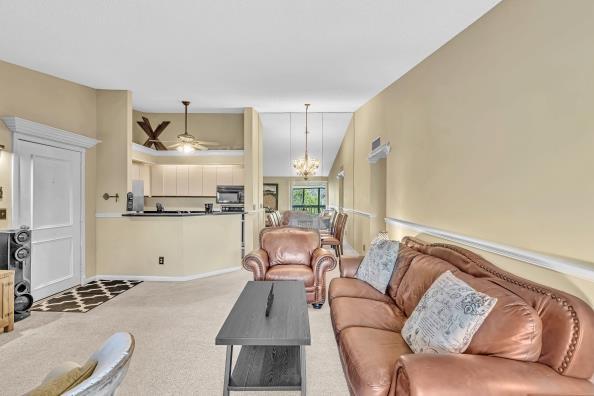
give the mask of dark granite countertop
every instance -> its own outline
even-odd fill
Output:
[[[155,211],[131,212],[122,214],[122,216],[127,217],[182,217],[205,216],[235,215],[245,214],[245,212],[217,212],[207,213],[203,211],[166,211],[159,212]]]

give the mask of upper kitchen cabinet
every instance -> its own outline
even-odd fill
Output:
[[[216,169],[217,177],[216,175],[217,181],[217,185],[233,185],[232,168],[231,166],[218,166]]]
[[[236,165],[153,165],[150,174],[150,179],[149,183],[145,182],[145,189],[150,186],[151,196],[205,196],[212,197],[216,196],[217,185],[243,185],[243,167]]]
[[[188,196],[203,196],[203,167],[199,165],[193,165],[188,167]]]
[[[216,196],[216,191],[218,183],[217,176],[217,167],[211,166],[203,166],[203,196]]]
[[[244,176],[243,167],[239,166],[232,166],[232,185],[244,185]]]
[[[151,189],[151,180],[150,165],[138,162],[133,162],[131,170],[132,170],[131,180],[142,180],[144,183],[144,195],[150,195]]]
[[[177,196],[186,196],[190,195],[189,192],[189,165],[177,165],[176,168],[176,180],[177,184],[176,186]]]
[[[163,169],[163,196],[177,196],[177,166],[173,165],[162,165]]]
[[[163,175],[164,167],[155,165],[151,169],[151,195],[156,196],[164,196],[164,180]]]

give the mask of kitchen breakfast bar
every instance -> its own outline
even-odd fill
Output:
[[[148,211],[137,213],[128,213],[118,216],[96,216],[96,239],[97,247],[96,276],[103,279],[118,278],[148,280],[188,280],[235,270],[241,266],[244,229],[243,225],[245,214],[241,212],[216,212],[212,213],[181,211],[155,212]]]

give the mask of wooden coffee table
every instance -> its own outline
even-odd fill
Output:
[[[216,345],[227,345],[223,395],[229,395],[229,391],[236,391],[301,390],[302,395],[306,395],[306,379],[305,346],[311,344],[309,321],[304,284],[300,281],[249,281],[243,290],[216,337]],[[274,300],[267,318],[265,314],[269,291],[274,282]],[[234,368],[232,370],[233,345],[242,345]]]

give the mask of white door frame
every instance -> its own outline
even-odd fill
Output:
[[[59,148],[79,152],[81,162],[80,199],[80,230],[81,234],[80,243],[80,284],[84,283],[86,276],[86,245],[85,214],[86,210],[85,179],[85,151],[101,142],[98,140],[31,121],[16,117],[3,117],[2,119],[6,125],[13,133],[12,149],[13,153],[12,166],[12,226],[19,226],[20,204],[20,165],[19,156],[22,150],[20,142],[25,141]]]

